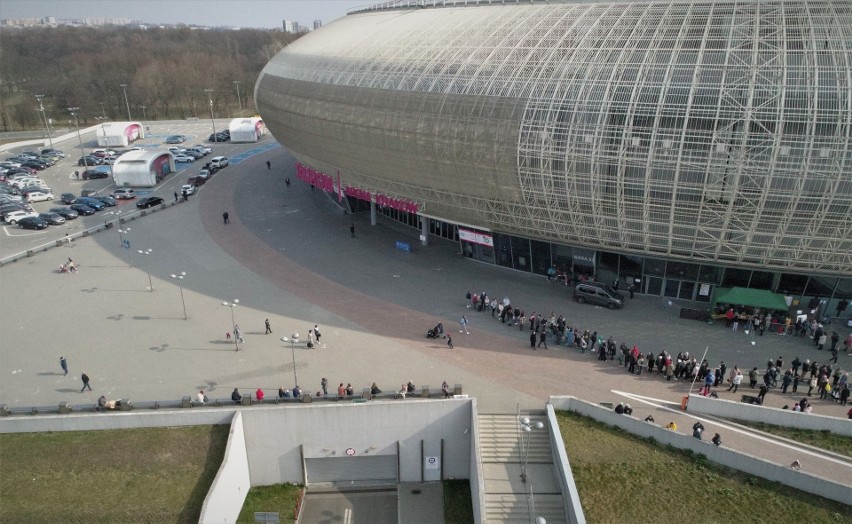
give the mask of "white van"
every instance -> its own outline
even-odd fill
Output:
[[[213,167],[221,169],[229,165],[227,157],[222,156],[218,156],[211,159],[210,163]]]

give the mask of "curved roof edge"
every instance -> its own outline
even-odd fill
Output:
[[[347,10],[347,15],[352,15],[378,11],[401,10],[451,7],[463,7],[513,5],[526,5],[539,3],[544,4],[564,3],[569,4],[582,4],[601,3],[601,0],[395,0],[387,2],[358,7]],[[635,0],[605,0],[607,4],[615,3],[630,2]]]

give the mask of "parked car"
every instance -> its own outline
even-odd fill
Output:
[[[36,151],[24,151],[18,154],[19,157],[36,158],[37,158],[42,154]]]
[[[88,205],[81,203],[76,203],[69,206],[69,208],[77,212],[78,215],[89,216],[95,214],[96,210]]]
[[[51,225],[60,225],[65,223],[66,219],[61,215],[57,213],[53,212],[46,212],[38,214],[38,217],[47,222]]]
[[[67,220],[71,220],[75,219],[80,215],[77,211],[69,207],[57,207],[49,209],[49,212],[58,214],[59,215]]]
[[[89,170],[85,170],[81,176],[83,180],[96,179],[107,178],[109,177],[109,173],[103,171]]]
[[[584,283],[579,283],[575,286],[573,296],[578,303],[589,303],[595,305],[604,306],[613,309],[624,307],[624,296],[605,284],[594,282],[586,282]]]
[[[64,204],[69,205],[75,203],[77,198],[73,193],[62,193],[60,197],[61,202]]]
[[[115,155],[115,151],[114,151],[110,149],[96,149],[92,151],[91,155],[102,159],[111,156]]]
[[[220,169],[225,167],[229,165],[228,157],[222,156],[215,156],[210,161],[210,165]]]
[[[30,167],[37,170],[43,170],[49,167],[46,163],[39,160],[32,159],[22,163],[22,166],[26,167]]]
[[[83,204],[96,210],[97,211],[101,211],[106,207],[104,203],[93,197],[80,197],[77,201],[78,203]]]
[[[136,197],[135,191],[130,188],[118,188],[113,192],[112,196],[116,199],[127,200],[132,199]]]
[[[36,191],[26,192],[26,198],[28,202],[53,201],[54,197],[53,193],[49,192]]]
[[[49,224],[46,220],[40,218],[36,215],[31,217],[25,217],[18,220],[18,226],[23,229],[28,229],[37,230],[46,229]]]
[[[0,205],[0,216],[5,215],[14,211],[32,211],[31,206],[25,203],[21,202],[2,202]]]
[[[175,155],[183,153],[186,149],[181,147],[173,146],[168,148],[168,151]]]
[[[205,184],[207,180],[207,177],[197,176],[193,177],[189,177],[187,180],[187,184],[197,187]]]
[[[100,158],[96,156],[91,155],[87,155],[80,158],[77,162],[77,166],[96,166],[102,163]]]
[[[191,156],[183,154],[179,154],[174,156],[174,161],[177,163],[191,163],[195,161],[195,158]]]
[[[136,204],[137,207],[141,209],[149,208],[154,206],[163,204],[165,200],[161,197],[157,196],[149,196],[139,200]]]
[[[171,135],[166,138],[166,143],[171,144],[177,144],[182,143],[186,141],[186,137],[182,135]]]
[[[212,152],[212,148],[209,147],[202,144],[197,144],[193,146],[192,145],[192,149],[198,150],[206,155]]]
[[[24,166],[19,166],[19,167],[8,169],[6,174],[7,178],[14,175],[21,173],[32,175],[36,175],[36,170],[32,168]]]
[[[101,162],[106,165],[113,165],[118,158],[119,157],[115,155],[111,155],[111,156],[104,157]]]
[[[7,161],[3,161],[5,162],[0,162],[0,168],[9,169],[15,168],[21,166],[21,164],[17,162]]]
[[[62,151],[57,149],[50,148],[46,148],[41,150],[41,154],[44,155],[50,155],[55,156],[61,158],[65,158],[66,154]]]
[[[81,191],[81,197],[89,197],[93,196],[97,194],[98,190],[93,188],[83,188]]]
[[[91,197],[99,201],[108,207],[114,207],[118,205],[117,201],[113,197],[105,195],[100,195]]]
[[[3,215],[3,221],[11,224],[15,224],[21,219],[27,217],[37,217],[38,213],[27,211],[18,210],[16,211],[12,211]]]
[[[204,157],[206,153],[203,153],[199,151],[192,149],[188,149],[183,152],[183,154],[193,157],[196,160],[200,159]]]

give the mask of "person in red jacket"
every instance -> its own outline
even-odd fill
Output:
[[[262,389],[260,388],[258,388],[256,392],[256,398],[258,402],[259,402],[263,401],[264,397],[264,393]]]

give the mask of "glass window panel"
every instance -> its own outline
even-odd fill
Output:
[[[685,281],[681,283],[678,298],[689,300],[692,300],[692,296],[695,288],[695,282],[690,282]]]
[[[665,267],[666,263],[665,260],[656,259],[650,258],[646,258],[644,266],[644,271],[646,275],[651,276],[663,276],[665,273]]]
[[[774,277],[774,274],[770,272],[757,271],[753,271],[750,282],[749,287],[751,288],[758,289],[771,290],[773,281]]]
[[[619,258],[619,273],[622,278],[640,278],[642,274],[643,257],[628,255],[621,255]]]
[[[647,293],[650,295],[654,295],[658,296],[661,294],[662,284],[662,278],[652,277],[647,279],[648,284],[647,287]]]
[[[683,280],[696,280],[698,276],[699,268],[698,264],[693,264],[676,261],[668,261],[666,269],[666,274],[667,278],[673,278]]]
[[[723,287],[747,287],[750,279],[751,270],[746,270],[730,268],[726,268],[724,274],[724,278],[722,284]]]
[[[664,296],[676,298],[678,295],[678,288],[681,281],[675,280],[666,280],[665,285]]]
[[[501,266],[510,268],[513,267],[512,262],[511,236],[496,233],[493,235],[496,257],[496,263]]]
[[[557,244],[553,244],[551,247],[553,262],[556,266],[558,271],[563,272],[570,272],[572,265],[573,255],[573,251],[571,247]]]
[[[808,296],[827,297],[831,295],[837,283],[837,278],[817,277],[813,276],[809,278],[805,293]]]
[[[518,270],[531,271],[530,248],[530,243],[528,239],[517,237],[511,237],[513,267]]]
[[[808,278],[806,275],[790,274],[782,274],[779,281],[778,292],[787,295],[797,296],[804,293]]]
[[[532,256],[533,271],[537,274],[546,275],[547,271],[551,265],[551,260],[550,243],[533,240],[530,241]]]
[[[718,284],[720,282],[723,269],[715,266],[701,265],[699,271],[698,281],[709,283],[714,283]]]

